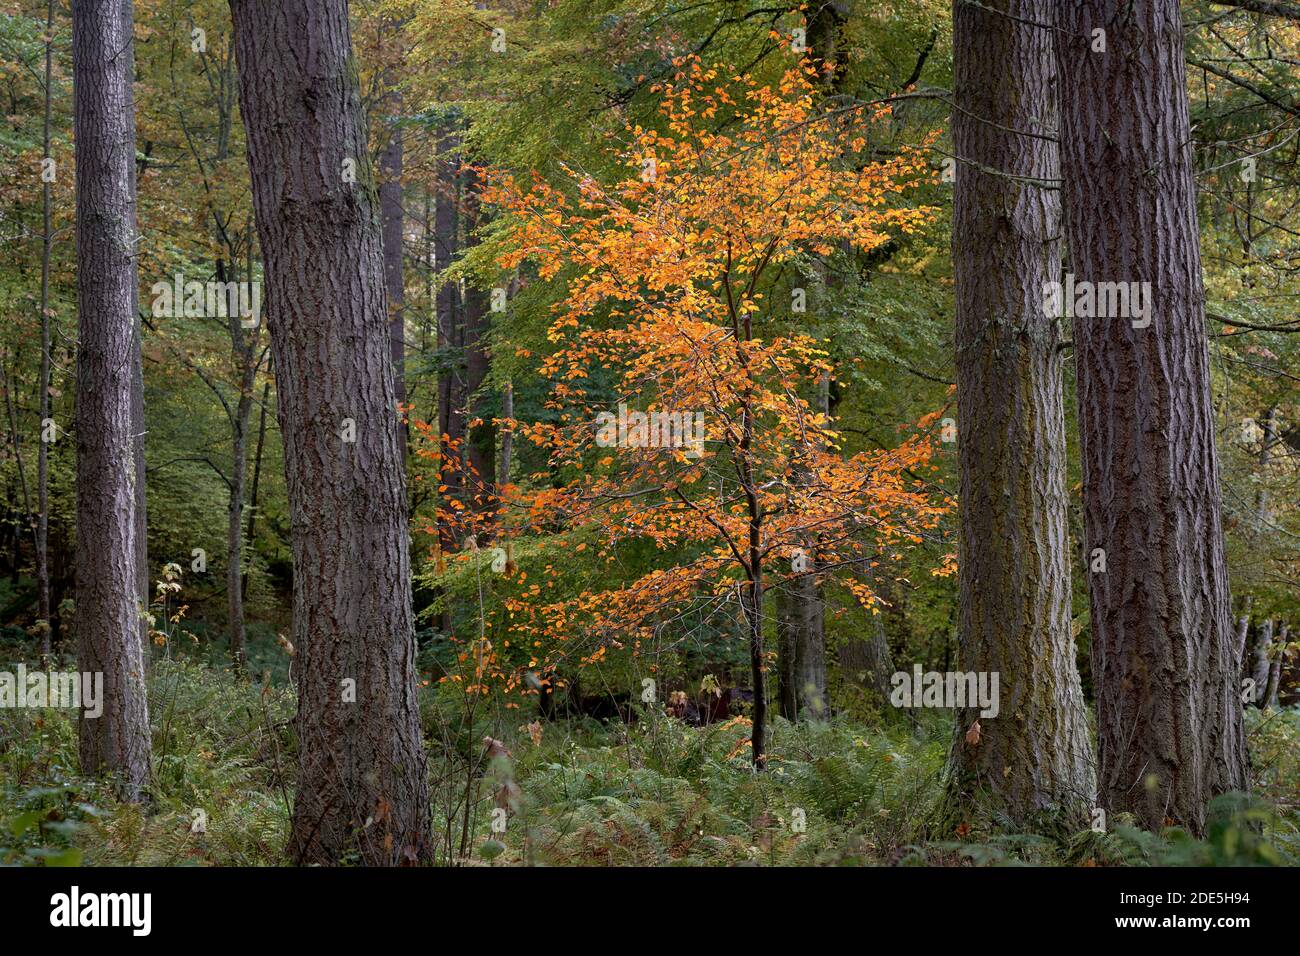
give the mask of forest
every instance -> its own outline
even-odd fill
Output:
[[[1300,6],[1280,0],[0,0],[0,866],[26,867],[1271,867],[1300,865]]]

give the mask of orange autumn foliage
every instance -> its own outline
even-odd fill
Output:
[[[780,274],[847,242],[864,252],[927,224],[934,210],[906,203],[906,192],[930,176],[921,149],[905,149],[885,160],[844,161],[846,156],[869,156],[867,130],[888,113],[837,120],[820,113],[814,70],[801,63],[768,87],[741,76],[724,81],[697,60],[687,60],[675,81],[661,88],[662,129],[629,128],[620,156],[630,174],[609,185],[573,171],[564,189],[535,178],[526,187],[505,173],[487,170],[483,199],[506,219],[502,268],[533,267],[540,281],[568,280],[548,335],[556,350],[541,362],[555,422],[501,422],[549,453],[552,467],[579,475],[562,487],[522,493],[510,501],[503,536],[572,532],[598,541],[597,555],[612,569],[608,586],[550,602],[537,583],[507,598],[503,639],[528,653],[518,669],[546,673],[560,660],[589,665],[624,647],[637,653],[659,625],[688,609],[723,604],[764,576],[778,582],[799,572],[797,556],[815,548],[819,574],[836,576],[874,613],[873,569],[931,533],[945,510],[918,476],[933,452],[920,424],[897,448],[844,456],[833,423],[810,402],[820,379],[833,374],[825,348],[808,334],[780,330],[792,318],[768,300]],[[663,566],[625,581],[615,573],[617,548],[630,540],[650,541],[663,557]],[[609,421],[620,404],[636,411],[621,431]],[[639,411],[678,415],[660,432]],[[503,662],[499,677],[515,688],[523,683]]]

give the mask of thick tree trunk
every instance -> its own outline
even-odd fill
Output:
[[[377,866],[428,859],[431,841],[426,765],[417,704],[405,479],[397,433],[380,227],[344,0],[231,0],[254,201],[268,286],[268,322],[279,386],[278,411],[284,445],[294,555],[294,635],[298,697],[298,778],[289,851],[296,862],[331,864],[350,859]]]
[[[1042,308],[1043,283],[1059,278],[1061,213],[1058,194],[1040,183],[1057,177],[1060,157],[1050,137],[1055,114],[1051,34],[1024,21],[1050,22],[1051,0],[997,0],[986,7],[958,3],[954,12],[954,144],[961,161],[955,182],[953,240],[956,293],[957,390],[960,430],[959,670],[998,673],[1000,704],[997,717],[981,718],[978,702],[959,707],[950,761],[949,797],[962,800],[976,793],[988,795],[1015,821],[1041,811],[1062,811],[1082,817],[1095,794],[1091,747],[1071,628],[1071,585],[1065,480],[1066,448],[1057,323]],[[968,742],[968,731],[980,721],[979,743]]]
[[[129,85],[133,59],[131,2],[76,5],[72,7],[76,172],[78,293],[77,492],[76,602],[79,670],[103,676],[103,713],[96,718],[83,713],[79,725],[79,751],[83,773],[110,773],[123,799],[139,800],[149,780],[150,732],[141,637],[143,612],[138,600],[139,585],[136,458],[133,425],[132,384],[137,345],[134,182],[135,170],[135,130]]]
[[[1111,811],[1131,811],[1150,829],[1172,820],[1202,833],[1206,802],[1218,793],[1247,787],[1245,747],[1236,677],[1214,432],[1180,10],[1176,0],[1078,0],[1060,5],[1056,37],[1061,97],[1061,143],[1066,224],[1075,283],[1147,283],[1146,309],[1100,319],[1076,314],[1073,325],[1083,465],[1086,548],[1104,556],[1105,570],[1090,573],[1091,637],[1098,712],[1100,800]]]

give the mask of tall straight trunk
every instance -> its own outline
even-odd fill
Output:
[[[437,532],[440,563],[457,548],[460,536],[454,521],[450,502],[461,497],[464,485],[465,389],[460,355],[464,339],[464,319],[459,284],[444,277],[460,247],[460,213],[459,194],[460,178],[457,173],[459,139],[455,133],[447,132],[439,136],[437,168],[438,189],[434,211],[433,250],[437,271],[443,274],[436,296],[436,349],[439,357],[438,368],[439,476],[440,502],[437,514]],[[440,631],[449,632],[452,625],[451,608],[444,607],[440,619]]]
[[[385,284],[388,298],[390,319],[389,328],[394,380],[395,401],[404,405],[407,401],[405,378],[405,335],[404,306],[405,292],[403,262],[403,226],[404,222],[402,181],[403,169],[403,146],[402,129],[398,123],[402,107],[402,95],[394,86],[395,80],[390,71],[384,78],[388,88],[385,105],[390,125],[387,141],[379,156],[380,177],[379,200],[381,213]],[[406,420],[404,412],[398,419],[400,450],[405,461],[408,438]]]
[[[251,550],[255,539],[257,508],[259,500],[260,482],[266,431],[267,414],[270,392],[270,382],[266,381],[263,386],[259,408],[259,416],[258,435],[254,454],[252,479],[248,502],[248,513],[246,539]],[[249,581],[250,576],[245,572],[242,581],[242,592],[243,600],[247,600]]]
[[[1000,709],[996,716],[982,718],[976,701],[957,708],[957,725],[950,757],[949,796],[985,795],[1018,822],[1041,810],[1081,814],[1091,805],[1095,790],[1091,747],[1071,628],[1071,592],[1066,488],[1066,446],[1057,324],[1042,308],[1043,283],[1059,278],[1061,213],[1058,194],[1039,184],[1058,175],[1059,152],[1049,137],[1055,121],[1051,33],[1025,21],[1051,22],[1052,0],[995,0],[985,7],[958,2],[954,11],[954,145],[962,163],[955,182],[953,236],[956,301],[957,394],[960,428],[959,669],[999,674]],[[981,725],[977,744],[967,737],[977,720]]]
[[[138,265],[132,260],[132,273],[138,277],[132,287],[131,312],[133,327],[133,341],[130,359],[131,367],[130,399],[134,478],[136,539],[136,585],[142,608],[148,610],[151,600],[147,529],[146,459],[146,437],[142,348],[142,318],[139,307]],[[137,172],[135,150],[133,138],[131,158],[134,174],[129,179],[130,203],[131,255],[138,253],[137,194]],[[124,73],[125,109],[133,118],[135,68],[133,56],[121,58],[120,66]],[[144,666],[148,668],[151,657],[148,619],[142,614],[139,629]],[[121,17],[128,25],[128,42],[132,42],[133,0],[118,0],[122,7]]]
[[[278,412],[284,445],[294,564],[293,624],[298,702],[298,775],[290,841],[290,855],[298,863],[334,864],[352,858],[369,865],[392,865],[432,856],[426,764],[417,701],[405,477],[397,433],[378,206],[359,97],[345,0],[231,0],[253,196],[268,289],[268,322],[279,388]]]
[[[41,326],[41,361],[39,381],[39,416],[42,439],[38,447],[38,473],[37,480],[38,510],[35,547],[38,611],[38,620],[41,626],[40,651],[42,664],[49,660],[52,648],[49,558],[48,551],[48,478],[49,474],[48,443],[44,439],[46,421],[50,416],[51,360],[51,317],[49,311],[50,271],[52,253],[51,184],[44,181],[42,203],[43,220],[40,314]],[[43,157],[47,161],[51,158],[52,60],[54,17],[54,2],[50,0],[47,4],[44,75]]]
[[[498,494],[509,484],[513,450],[513,427],[507,426],[501,429],[500,442],[500,451],[497,463],[497,484]],[[501,417],[507,420],[514,419],[513,384],[507,381],[502,387],[502,402]]]
[[[1073,323],[1084,481],[1086,549],[1104,554],[1105,569],[1089,576],[1093,673],[1097,688],[1100,799],[1111,811],[1131,811],[1150,829],[1172,820],[1203,833],[1206,802],[1216,794],[1248,786],[1224,552],[1187,95],[1185,87],[1182,21],[1177,0],[1077,0],[1059,6],[1056,40],[1061,100],[1061,141],[1066,229],[1077,283],[1150,283],[1146,315],[1097,318],[1076,315]],[[1104,30],[1105,52],[1094,52],[1098,30]]]
[[[123,799],[139,800],[150,776],[150,734],[141,632],[142,612],[138,599],[139,584],[136,462],[132,411],[133,357],[136,353],[135,174],[135,128],[129,84],[133,56],[131,3],[77,3],[72,8],[79,332],[76,399],[77,491],[76,601],[79,669],[103,675],[103,713],[95,718],[83,712],[79,725],[79,752],[83,773],[110,773]]]
[[[246,334],[236,309],[231,309],[228,320],[233,356],[240,373],[238,400],[231,416],[231,463],[228,479],[229,484],[227,542],[227,581],[229,652],[235,673],[241,675],[245,672],[247,660],[243,578],[243,513],[246,497],[247,465],[247,438],[251,415],[258,363],[255,338]],[[217,280],[224,284],[227,280],[225,262],[217,260]],[[252,247],[249,243],[248,282],[252,282]]]
[[[488,347],[488,336],[490,329],[489,294],[467,282],[464,296],[465,312],[464,326],[466,370],[465,388],[469,406],[469,421],[475,423],[468,427],[466,446],[470,502],[476,513],[487,516],[494,511],[496,429],[491,420],[490,399],[485,386],[491,370],[491,357]],[[479,184],[473,173],[466,173],[463,194],[465,228],[463,240],[467,248],[475,244],[474,232],[480,224]]]

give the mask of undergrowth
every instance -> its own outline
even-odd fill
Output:
[[[867,726],[844,718],[808,725],[772,724],[769,770],[753,773],[747,752],[748,724],[742,719],[695,729],[647,708],[635,723],[606,725],[589,720],[544,723],[518,711],[467,716],[454,694],[434,688],[422,690],[439,861],[475,865],[1057,865],[1090,866],[1295,864],[1300,855],[1300,712],[1248,712],[1254,784],[1252,795],[1229,795],[1214,801],[1207,839],[1197,840],[1176,829],[1150,834],[1117,814],[1105,832],[1065,829],[1022,834],[997,823],[960,833],[931,833],[951,730],[944,712],[923,713],[918,722],[884,719]],[[236,681],[228,672],[188,660],[156,662],[149,679],[154,760],[147,804],[121,805],[106,784],[78,773],[75,711],[0,709],[0,865],[282,865],[294,792],[293,695],[283,687]],[[488,760],[482,742],[489,735],[509,752]]]

